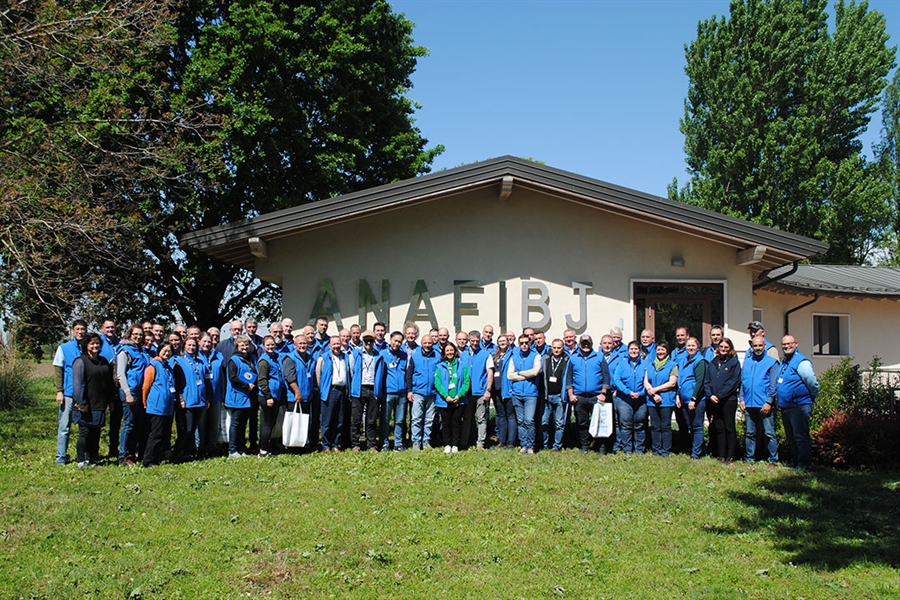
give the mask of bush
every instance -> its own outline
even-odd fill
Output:
[[[812,443],[813,459],[816,463],[837,468],[884,469],[900,469],[900,418],[893,416],[870,414],[861,414],[851,415],[835,410],[832,415],[823,420],[818,430],[814,433]]]
[[[32,403],[32,399],[30,391],[30,369],[28,365],[17,357],[14,350],[0,345],[0,410],[8,410],[25,407]]]
[[[849,412],[848,407],[853,405],[855,398],[859,395],[862,385],[862,379],[859,366],[851,363],[852,358],[843,358],[839,364],[835,365],[824,372],[819,379],[820,389],[810,416],[810,428],[814,431],[818,430],[823,420],[831,417],[834,411]]]

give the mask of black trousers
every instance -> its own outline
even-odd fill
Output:
[[[380,401],[374,396],[374,386],[362,385],[360,397],[351,399],[352,407],[352,418],[350,434],[350,446],[359,447],[363,416],[365,410],[365,436],[367,448],[378,448],[378,419],[381,412]]]
[[[260,452],[268,452],[270,447],[272,431],[276,427],[280,406],[276,401],[271,407],[266,405],[265,403],[261,405],[262,421],[260,431],[259,446]]]
[[[76,456],[78,462],[91,461],[95,462],[99,460],[99,449],[102,427],[97,425],[86,425],[82,423],[79,426],[79,433],[76,444]]]
[[[462,406],[461,436],[459,445],[460,449],[465,449],[474,444],[477,438],[477,432],[475,420],[475,413],[477,402],[479,397],[467,396],[467,403]]]
[[[149,433],[143,457],[143,465],[147,467],[159,464],[163,460],[170,460],[172,456],[171,445],[171,437],[173,420],[173,416],[147,415],[149,423]]]
[[[714,403],[707,399],[707,407],[712,417],[711,427],[716,438],[717,457],[721,460],[730,461],[734,459],[736,444],[736,431],[735,418],[737,407],[737,397],[722,400],[718,403]]]
[[[120,402],[114,401],[109,404],[109,457],[118,458],[119,454],[120,431],[123,418],[123,408]],[[115,398],[118,399],[118,393]]]
[[[437,409],[441,417],[441,431],[444,446],[454,446],[459,447],[462,433],[462,421],[466,405],[450,404],[446,407],[441,407]]]

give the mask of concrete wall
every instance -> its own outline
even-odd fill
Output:
[[[390,280],[390,329],[402,328],[417,279],[425,280],[439,324],[454,330],[454,280],[477,280],[483,283],[481,293],[461,293],[458,301],[478,305],[460,318],[463,330],[478,329],[489,322],[499,329],[501,317],[500,282],[506,283],[506,328],[520,333],[526,322],[540,320],[541,310],[523,311],[523,285],[545,284],[549,321],[543,328],[554,338],[566,328],[567,316],[576,322],[582,318],[579,295],[572,282],[592,282],[585,294],[586,323],[578,329],[599,336],[615,324],[623,327],[625,341],[636,337],[632,304],[632,281],[639,280],[682,282],[724,282],[727,334],[740,337],[752,314],[751,268],[735,266],[735,249],[619,215],[518,188],[506,199],[498,198],[496,187],[444,198],[424,204],[329,226],[295,237],[269,242],[269,258],[257,261],[256,272],[262,279],[283,279],[284,315],[294,318],[296,327],[309,319],[322,280],[332,280],[344,328],[359,321],[359,279],[366,280],[377,298],[381,297],[382,280]],[[672,267],[671,257],[684,258],[685,267]],[[366,312],[366,325],[375,323],[375,311]],[[428,323],[420,320],[420,328],[427,329]]]
[[[847,355],[853,357],[855,363],[865,366],[875,355],[879,356],[886,367],[900,368],[900,302],[894,300],[857,299],[820,297],[815,303],[791,314],[789,318],[790,333],[797,339],[800,351],[810,357],[818,374],[839,362],[842,356],[813,356],[813,316],[817,314],[847,316],[849,323],[849,350]],[[784,313],[811,300],[813,297],[771,292],[763,289],[754,293],[754,306],[761,308],[768,339],[778,345],[784,333]]]

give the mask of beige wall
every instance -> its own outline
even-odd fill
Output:
[[[813,315],[818,314],[847,316],[849,320],[849,356],[853,357],[855,363],[865,366],[875,355],[879,356],[886,367],[900,368],[900,302],[892,300],[857,299],[820,297],[816,302],[790,314],[790,332],[798,340],[800,351],[812,359],[816,372],[820,373],[841,360],[842,356],[813,356]],[[754,293],[754,306],[761,308],[768,339],[778,345],[784,332],[784,315],[786,311],[810,301],[813,297],[771,292],[763,289]]]
[[[482,280],[483,294],[464,293],[460,301],[478,303],[478,314],[462,315],[462,329],[479,329],[485,324],[500,325],[500,281],[507,282],[507,328],[520,333],[523,326],[522,297],[523,282],[535,281],[547,284],[550,322],[544,329],[554,338],[566,328],[566,314],[577,320],[580,316],[578,295],[573,292],[572,282],[593,282],[586,299],[587,321],[582,330],[597,336],[620,324],[626,340],[633,338],[632,280],[724,282],[726,323],[730,334],[742,332],[751,316],[751,269],[735,266],[735,249],[618,215],[517,188],[508,199],[499,199],[495,187],[322,228],[301,236],[269,242],[269,258],[257,261],[256,272],[262,279],[283,279],[284,313],[300,324],[309,318],[321,280],[332,279],[344,327],[358,322],[358,279],[365,279],[380,299],[382,279],[390,280],[390,329],[399,329],[403,324],[415,283],[420,278],[426,282],[439,323],[453,330],[453,280]],[[672,256],[684,257],[685,267],[671,267]],[[369,310],[366,323],[371,326],[376,316]],[[539,319],[539,312],[530,312],[531,321]]]

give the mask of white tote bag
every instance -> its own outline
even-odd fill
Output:
[[[309,415],[298,410],[300,402],[294,402],[294,410],[285,412],[282,428],[282,444],[286,447],[302,447],[307,446],[309,425]]]
[[[611,436],[613,432],[613,408],[611,402],[598,402],[594,405],[590,425],[589,432],[592,437],[599,438],[605,438]]]
[[[229,441],[231,418],[231,409],[226,408],[223,404],[220,413],[219,433],[218,442],[221,444],[227,444]]]

